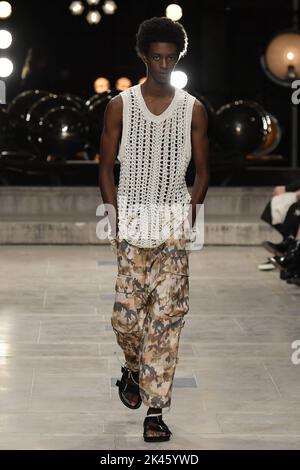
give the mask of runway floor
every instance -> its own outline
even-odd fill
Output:
[[[110,318],[114,295],[114,285],[117,267],[114,255],[109,246],[0,246],[0,449],[300,449],[300,366],[292,363],[292,342],[300,339],[300,289],[279,280],[278,272],[259,272],[256,266],[269,256],[261,247],[205,247],[202,251],[190,253],[190,309],[181,338],[179,362],[176,372],[171,410],[164,416],[174,435],[170,442],[155,445],[144,443],[142,436],[142,423],[147,408],[129,411],[119,400],[115,381],[120,375],[120,362],[123,358],[110,325]]]

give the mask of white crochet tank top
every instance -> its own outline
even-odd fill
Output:
[[[185,178],[186,171],[191,157],[191,127],[192,113],[195,97],[176,87],[175,94],[171,103],[165,111],[159,115],[154,115],[147,107],[141,91],[141,85],[136,85],[120,93],[123,103],[123,123],[122,134],[118,156],[120,163],[120,176],[117,194],[119,237],[138,247],[150,248],[158,246],[173,234],[175,229],[181,225],[187,217],[191,198],[186,185]]]

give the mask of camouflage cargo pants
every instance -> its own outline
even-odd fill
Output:
[[[118,242],[117,250],[118,272],[115,287],[115,299],[111,321],[119,345],[124,353],[127,367],[140,373],[140,392],[143,403],[147,406],[159,408],[169,407],[171,402],[171,394],[176,365],[178,361],[178,350],[181,331],[185,323],[184,318],[189,309],[189,266],[188,253],[185,248],[186,239],[178,239],[171,238],[156,248],[141,248],[131,245],[124,239]]]

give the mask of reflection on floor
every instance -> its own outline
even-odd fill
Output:
[[[156,445],[143,443],[142,424],[146,407],[131,411],[126,409],[119,400],[115,380],[120,374],[120,362],[123,358],[110,325],[116,267],[114,255],[108,246],[1,246],[0,251],[0,410],[0,449],[267,449],[300,449],[300,366],[292,363],[292,342],[300,338],[300,289],[280,281],[277,272],[259,272],[256,266],[268,257],[264,249],[252,247],[205,247],[203,251],[190,253],[190,308],[182,335],[171,410],[164,417],[174,434],[170,442]]]

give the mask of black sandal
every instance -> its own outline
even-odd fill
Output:
[[[162,419],[162,413],[158,414],[151,414],[146,416],[144,422],[144,432],[143,436],[145,442],[163,442],[169,440],[172,433],[168,427]],[[156,432],[163,432],[165,435],[150,436],[148,435],[149,431]]]
[[[119,388],[119,396],[123,404],[127,407],[131,409],[137,409],[141,406],[142,402],[139,389],[139,373],[137,370],[136,372],[132,371],[128,368],[122,366],[121,370],[123,374],[121,380],[117,380],[116,384]],[[126,396],[126,392],[128,392],[136,395],[138,400],[136,404],[132,405],[130,401]]]

